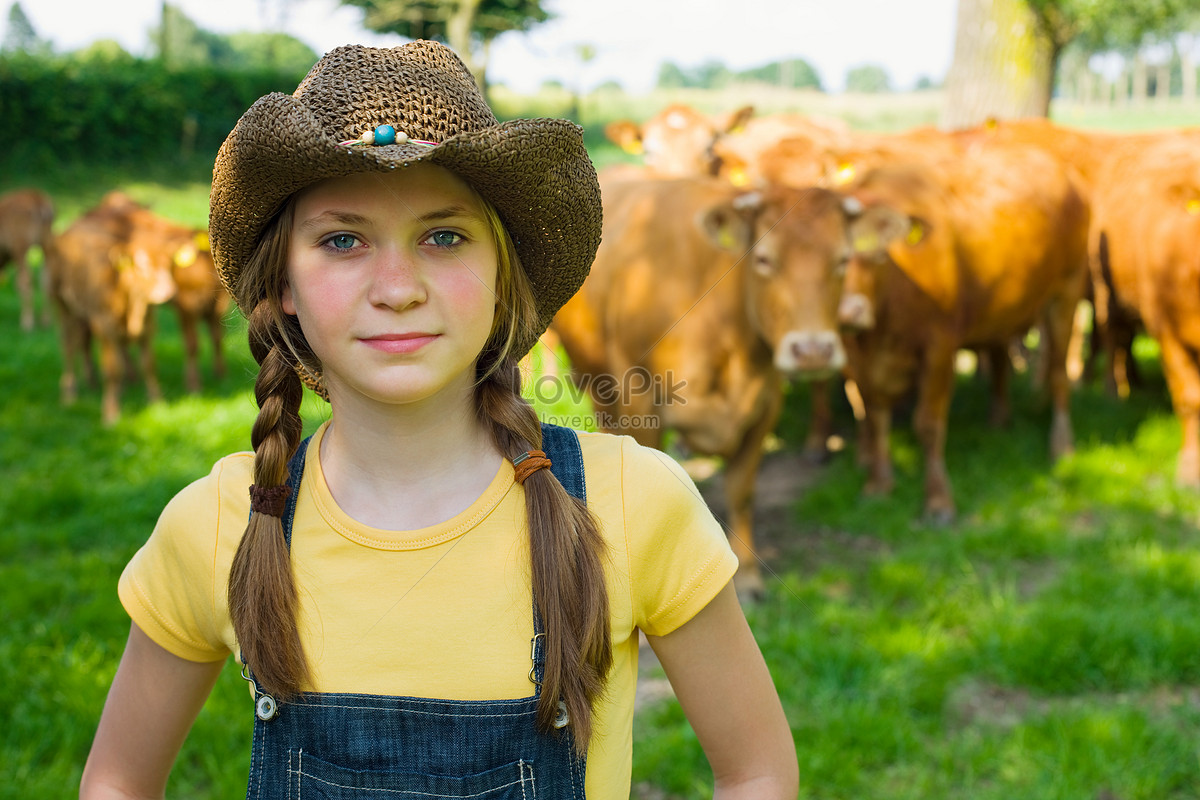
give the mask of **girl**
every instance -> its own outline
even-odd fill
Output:
[[[639,629],[648,636],[709,759],[718,798],[795,798],[796,753],[775,690],[729,583],[737,562],[685,473],[663,456],[625,439],[541,425],[521,394],[518,361],[585,278],[600,239],[600,192],[578,128],[563,120],[496,121],[462,61],[441,45],[418,41],[395,49],[338,48],[320,60],[292,96],[269,94],[247,110],[217,155],[211,199],[210,233],[217,269],[249,320],[250,347],[260,366],[252,453],[233,454],[175,497],[121,578],[119,594],[134,623],[82,778],[82,797],[161,797],[176,753],[230,653],[238,658],[253,698],[254,729],[248,797],[628,798]],[[300,442],[302,382],[331,402],[330,418],[309,441]]]

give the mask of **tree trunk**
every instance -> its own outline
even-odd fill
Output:
[[[459,0],[447,22],[447,42],[451,48],[457,52],[468,68],[476,77],[477,83],[481,79],[482,68],[472,50],[472,32],[474,23],[481,0]]]
[[[959,129],[983,123],[989,118],[1047,117],[1059,49],[1040,28],[1024,0],[958,0],[957,28],[954,57],[946,81],[946,98],[939,124],[946,129]]]
[[[1132,102],[1136,106],[1144,106],[1147,96],[1148,72],[1146,62],[1140,54],[1135,57],[1131,77],[1131,87],[1130,94]]]
[[[1194,105],[1197,98],[1197,75],[1196,66],[1189,53],[1182,53],[1181,58],[1182,88],[1182,103],[1186,106]]]

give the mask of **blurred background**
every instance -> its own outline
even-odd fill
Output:
[[[665,164],[647,132],[689,114],[706,130],[700,156],[734,145],[745,119],[780,123],[791,143],[820,141],[825,161],[843,174],[846,154],[932,140],[940,169],[1026,130],[1068,172],[1094,219],[1131,220],[1134,242],[1181,242],[1158,267],[1139,251],[1125,260],[1180,303],[1174,326],[1133,324],[1118,354],[1101,346],[1091,290],[1079,307],[1087,370],[1071,375],[1075,450],[1054,459],[1045,444],[1052,416],[1036,366],[1041,339],[1035,325],[1012,340],[1011,418],[994,428],[988,374],[965,347],[958,362],[944,463],[954,482],[957,516],[922,514],[924,449],[902,401],[889,440],[897,484],[891,493],[866,493],[855,400],[836,391],[819,459],[811,458],[814,392],[807,381],[785,382],[780,420],[764,441],[753,518],[765,591],[747,610],[794,728],[804,798],[1061,798],[1068,800],[1200,799],[1200,472],[1187,447],[1198,438],[1197,406],[1164,357],[1164,338],[1200,318],[1200,88],[1200,8],[1194,0],[742,0],[733,4],[682,0],[111,0],[0,0],[0,341],[0,386],[0,611],[0,799],[72,796],[129,626],[115,594],[118,576],[170,497],[226,453],[249,448],[255,370],[242,321],[212,278],[205,234],[212,161],[228,130],[259,95],[291,91],[323,51],[351,41],[388,47],[418,37],[446,41],[465,57],[499,117],[556,116],[578,121],[596,166],[642,177]],[[712,776],[662,673],[647,660],[637,720],[633,796],[642,800],[711,797]],[[170,797],[219,798],[244,793],[251,719],[245,684],[230,666],[198,721],[171,779]],[[550,341],[531,356],[532,400],[543,416],[589,420],[591,400],[580,390],[546,391],[542,377],[569,386],[570,352]],[[672,433],[661,444],[688,464],[715,513],[730,523],[721,453],[694,452]],[[103,282],[122,283],[121,311],[56,307],[64,284],[100,294]],[[115,213],[143,234],[88,246],[82,221]],[[302,411],[309,431],[328,415],[327,405],[307,394]],[[1022,238],[996,236],[994,248],[1024,248]],[[108,342],[98,332],[115,319],[123,334]],[[814,185],[853,190],[814,172]],[[617,137],[622,121],[645,138]],[[62,253],[54,280],[47,253]],[[1200,365],[1196,341],[1183,361]]]

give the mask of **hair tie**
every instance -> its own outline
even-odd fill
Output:
[[[551,466],[551,461],[542,450],[531,450],[523,453],[512,459],[515,481],[522,485],[529,475],[543,468]]]
[[[286,503],[291,493],[291,487],[287,485],[268,487],[260,487],[256,485],[252,485],[249,490],[251,501],[251,511],[265,514],[270,516],[282,518],[284,514]]]

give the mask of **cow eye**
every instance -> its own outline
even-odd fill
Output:
[[[834,266],[834,270],[833,270],[835,277],[840,277],[844,275],[849,265],[850,257],[848,254],[842,254],[838,259]]]
[[[774,266],[772,261],[766,254],[760,253],[755,253],[753,262],[755,272],[762,276],[770,276],[774,271]]]

